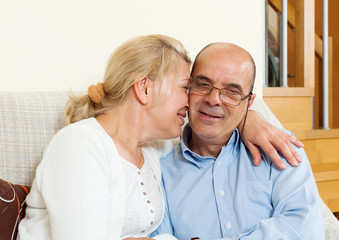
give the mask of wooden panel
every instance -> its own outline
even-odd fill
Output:
[[[263,97],[264,101],[283,125],[287,129],[292,131],[297,130],[310,130],[312,127],[312,120],[311,97]]]
[[[293,96],[298,97],[309,96],[313,96],[314,94],[314,88],[298,87],[264,87],[263,90],[263,96],[266,97],[284,97]]]
[[[334,127],[334,120],[333,105],[334,107],[333,98],[333,85],[334,87],[333,80],[333,41],[332,37],[329,36],[328,41],[328,48],[329,52],[328,61],[329,66],[328,67],[328,89],[329,97],[328,95],[329,107],[329,127],[332,128]]]
[[[329,28],[328,30],[329,34],[333,39],[333,63],[332,61],[333,67],[333,86],[332,91],[339,92],[339,33],[338,29],[339,17],[338,11],[339,7],[339,0],[328,0],[328,18]],[[315,0],[315,13],[316,11],[315,18],[315,26],[316,34],[322,35],[322,0]],[[334,94],[332,100],[333,98],[333,118],[329,118],[331,125],[331,119],[333,119],[333,124],[332,122],[334,128],[339,128],[339,94]],[[331,54],[331,52],[328,53]]]
[[[288,20],[288,24],[293,28],[295,28],[295,10],[291,4],[289,3],[288,3],[287,7],[287,11],[288,17],[287,15]],[[280,12],[281,14],[281,0],[269,0],[269,3],[272,8],[276,11]]]
[[[339,129],[332,129],[330,130],[319,130],[303,131],[303,134],[299,134],[302,132],[297,132],[297,136],[301,136],[301,139],[304,144],[304,148],[310,162],[320,195],[332,212],[339,212]]]
[[[322,105],[320,101],[322,98],[321,99],[322,87],[322,61],[319,57],[315,57],[315,92],[313,100],[313,128],[316,129],[320,129],[322,126],[322,120],[323,122],[322,113]]]
[[[334,162],[330,163],[313,163],[311,164],[313,172],[316,173],[324,171],[326,172],[331,171],[334,169],[338,170],[339,168],[339,162]],[[307,155],[309,156],[308,153]]]
[[[318,182],[322,182],[326,181],[339,180],[339,170],[334,170],[336,171],[328,171],[314,172],[314,177],[317,183]]]
[[[288,4],[288,23],[291,28],[295,28],[296,24],[295,13],[296,15],[294,7],[289,3]],[[316,54],[322,58],[322,39],[318,36],[320,35],[315,34],[315,50]],[[276,11],[280,12],[281,14],[281,0],[269,0],[269,3],[272,8]]]
[[[315,53],[316,53],[318,57],[322,58],[322,39],[316,35],[318,37],[315,37]]]
[[[323,128],[323,80],[322,82],[323,75],[323,71],[322,67],[323,61],[318,56],[315,60],[315,93],[313,101],[313,119],[314,117],[313,126],[315,128]],[[333,108],[334,104],[333,97],[334,99],[333,93],[334,89],[333,76],[333,38],[329,36],[328,40],[328,51],[329,49],[328,56],[328,92],[329,114],[328,116],[329,120],[329,127],[332,128],[334,127],[334,112]]]
[[[332,49],[333,59],[331,65],[332,63],[332,68],[333,70],[328,74],[333,74],[332,81],[333,85],[332,92],[336,93],[338,94],[333,94],[333,99],[332,97],[333,103],[333,108],[332,106],[333,112],[333,118],[332,116],[333,122],[333,127],[338,128],[339,128],[339,93],[338,95],[339,89],[339,32],[338,30],[339,16],[338,12],[339,8],[339,1],[337,0],[329,0],[329,35],[332,36],[333,40],[332,45],[333,43]]]
[[[272,34],[274,38],[277,42],[277,46],[279,43],[279,18],[277,13],[269,4],[268,9],[268,28]]]
[[[297,131],[295,131],[293,132],[298,139],[302,140],[321,139],[339,138],[339,129],[318,129],[316,130]],[[338,151],[338,155],[339,157],[339,153]]]
[[[322,165],[326,164],[335,163],[338,165],[333,165],[331,169],[327,169],[329,170],[339,170],[339,138],[333,138],[329,139],[318,139],[302,140],[305,146],[304,145],[305,152],[306,152],[309,159],[310,163],[316,165]],[[336,166],[338,166],[337,169],[332,168]],[[313,169],[314,171],[318,171],[317,169]]]
[[[317,182],[317,184],[318,190],[321,197],[326,204],[330,209],[333,212],[339,212],[339,180],[333,180],[335,181],[331,181]]]
[[[296,86],[301,87],[314,87],[314,66],[315,60],[314,47],[315,43],[314,20],[314,0],[310,0],[304,1],[296,1]]]

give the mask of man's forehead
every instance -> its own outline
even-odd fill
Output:
[[[210,47],[210,48],[201,53],[197,60],[197,63],[205,63],[205,62],[209,63],[212,61],[217,61],[224,64],[230,64],[235,61],[239,63],[244,62],[249,62],[250,60],[248,54],[244,54],[244,52],[235,50],[235,49],[230,48],[218,47]]]
[[[215,54],[207,54],[198,58],[200,59],[197,61],[192,73],[194,75],[198,74],[209,75],[215,76],[219,74],[222,75],[236,75],[237,77],[242,76],[246,76],[252,72],[252,65],[250,59],[238,56],[234,56],[222,55],[217,53]]]

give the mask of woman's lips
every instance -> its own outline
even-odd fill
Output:
[[[179,113],[177,114],[181,123],[182,126],[185,122],[186,113]]]

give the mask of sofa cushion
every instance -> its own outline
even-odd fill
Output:
[[[0,177],[16,184],[31,185],[35,175],[36,168],[42,158],[43,152],[50,140],[57,131],[64,126],[63,115],[64,107],[68,97],[66,92],[0,92],[0,141],[1,145],[0,150]]]
[[[20,185],[14,185],[9,182],[0,179],[0,235],[1,240],[9,240],[16,239],[18,228],[19,223],[25,215],[26,203],[25,199],[30,190],[30,188],[26,186]]]

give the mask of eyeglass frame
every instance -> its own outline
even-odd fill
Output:
[[[217,89],[219,92],[219,97],[222,102],[228,105],[233,106],[239,106],[242,101],[248,98],[249,98],[249,102],[251,99],[251,95],[252,97],[253,93],[251,90],[249,94],[243,97],[240,96],[242,96],[239,92],[240,99],[238,104],[232,104],[227,102],[222,99],[222,90],[229,90],[226,88],[218,88],[213,85],[212,82],[207,79],[206,80],[207,82],[208,80],[211,85],[211,88],[210,88],[208,93],[203,93],[193,89],[192,90],[201,94],[205,95],[209,95],[213,90],[213,89]],[[191,83],[193,79],[204,79],[200,77],[190,77],[190,82]],[[190,84],[189,89],[190,91],[191,89],[191,84]]]

